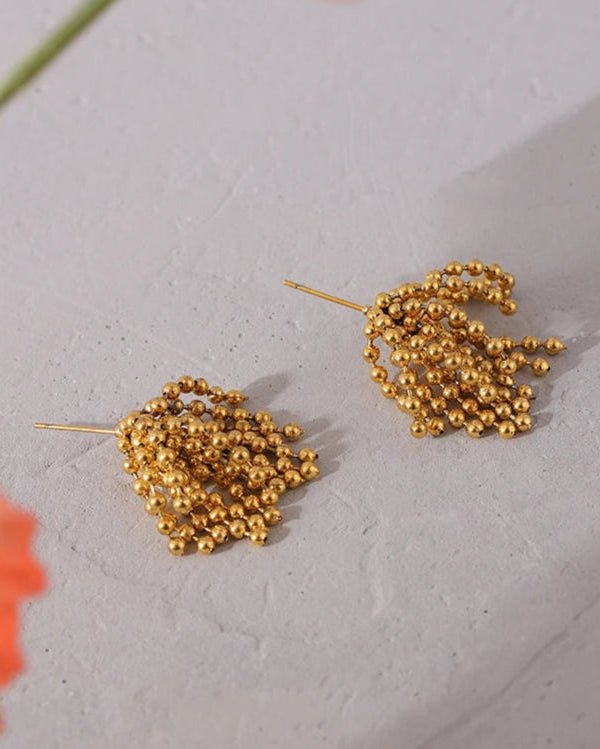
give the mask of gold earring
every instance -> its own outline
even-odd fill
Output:
[[[283,493],[319,476],[316,451],[305,447],[294,453],[287,443],[301,439],[303,432],[299,425],[291,423],[279,428],[268,411],[259,411],[253,414],[240,406],[246,398],[240,391],[212,387],[203,379],[195,379],[187,375],[164,386],[160,397],[149,400],[140,411],[132,411],[112,429],[79,425],[36,423],[35,428],[116,435],[118,450],[124,454],[123,470],[134,477],[133,491],[145,501],[146,512],[157,518],[157,531],[168,537],[169,552],[180,557],[194,544],[200,553],[207,554],[230,539],[247,537],[255,545],[263,545],[267,539],[269,526],[277,525],[283,518],[277,504]],[[185,404],[181,394],[197,396]]]
[[[469,319],[462,306],[472,300],[484,301],[497,306],[504,315],[512,315],[518,308],[511,295],[516,279],[496,264],[486,265],[475,259],[465,264],[452,260],[444,269],[429,272],[422,283],[405,283],[387,293],[378,293],[372,306],[363,306],[287,280],[285,285],[363,313],[367,317],[364,333],[368,341],[362,355],[371,366],[371,378],[379,384],[384,398],[395,399],[399,409],[413,417],[409,432],[416,438],[443,433],[447,422],[454,428],[464,427],[469,436],[479,438],[486,428],[495,427],[502,438],[510,439],[518,432],[530,431],[533,422],[529,413],[533,392],[531,385],[515,383],[516,372],[528,365],[535,376],[543,376],[551,368],[544,357],[527,358],[541,348],[553,356],[567,348],[558,338],[551,337],[541,342],[532,335],[516,341],[507,336],[495,337],[488,334],[482,322]],[[387,368],[378,364],[380,349],[374,344],[380,337],[391,350],[390,363],[400,371],[391,378]]]

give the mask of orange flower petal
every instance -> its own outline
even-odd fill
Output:
[[[31,546],[36,525],[35,518],[10,504],[5,496],[0,493],[0,686],[4,686],[20,672],[23,666],[19,640],[19,606],[24,598],[43,591],[45,585],[45,576],[42,568],[32,555]]]

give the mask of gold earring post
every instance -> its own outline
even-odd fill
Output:
[[[82,425],[58,424],[45,423],[41,422],[36,422],[33,428],[40,429],[45,429],[63,431],[105,434],[116,435],[115,429],[97,427],[93,427]]]
[[[365,313],[368,308],[364,306],[356,304],[352,302],[336,296],[328,294],[290,280],[284,280],[283,284],[288,287],[292,288],[328,301],[360,312]]]

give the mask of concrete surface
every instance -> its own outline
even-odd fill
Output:
[[[0,246],[2,345],[0,384],[0,484],[41,519],[38,552],[51,572],[51,591],[23,611],[28,670],[1,698],[9,749],[137,747],[332,747],[348,749],[596,749],[600,744],[600,521],[597,478],[599,442],[600,13],[592,0],[403,1],[123,0],[80,43],[0,116]],[[287,505],[288,522],[264,551],[241,544],[211,558],[171,559],[127,485],[111,439],[33,432],[34,419],[112,421],[185,370],[226,386],[245,386],[257,404],[298,417],[322,455],[323,478]],[[379,397],[361,360],[361,317],[281,287],[287,276],[362,301],[447,260],[476,254],[516,273],[521,313],[511,320],[491,315],[497,330],[563,335],[571,348],[539,386],[537,430],[524,439],[411,441],[404,417]],[[71,6],[70,0],[7,0],[0,11],[0,70],[22,53]]]

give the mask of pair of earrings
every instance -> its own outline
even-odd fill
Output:
[[[206,555],[230,539],[248,538],[255,545],[264,545],[270,528],[283,520],[277,503],[284,493],[318,477],[317,452],[305,446],[296,452],[289,445],[302,437],[301,426],[290,423],[280,428],[267,410],[252,413],[242,406],[245,396],[238,390],[225,391],[187,375],[165,385],[160,396],[147,401],[141,410],[131,412],[112,429],[70,425],[35,423],[37,428],[112,434],[117,438],[117,449],[124,454],[123,470],[134,477],[133,491],[145,501],[146,512],[155,517],[158,532],[166,536],[170,553],[180,556],[193,547]],[[512,315],[518,308],[511,294],[516,279],[496,264],[486,265],[476,259],[464,264],[453,260],[441,270],[430,271],[422,283],[406,283],[376,297],[372,305],[363,306],[288,280],[285,285],[363,313],[366,317],[364,359],[369,363],[372,380],[379,385],[382,395],[412,417],[410,432],[416,438],[441,435],[448,424],[476,438],[492,427],[506,440],[531,429],[533,422],[529,412],[534,392],[529,384],[516,382],[516,373],[527,366],[535,376],[544,376],[550,369],[547,359],[536,354],[541,350],[552,356],[566,348],[555,336],[542,341],[528,335],[518,342],[507,336],[491,336],[482,322],[468,318],[462,306],[472,300],[496,305],[504,315]],[[393,374],[380,363],[379,339],[390,348],[389,362],[397,371]]]

